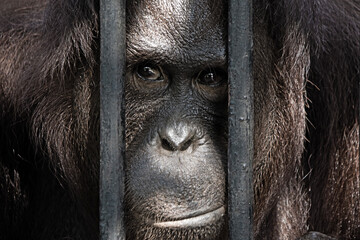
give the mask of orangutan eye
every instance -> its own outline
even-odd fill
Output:
[[[209,69],[206,71],[201,72],[197,80],[199,84],[210,86],[214,87],[219,86],[226,81],[226,74],[224,71],[217,69]]]
[[[143,80],[153,82],[162,81],[164,80],[164,76],[163,75],[160,67],[154,64],[150,63],[142,63],[137,66],[137,70],[136,71],[138,76]]]

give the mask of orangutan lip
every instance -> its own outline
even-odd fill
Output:
[[[224,216],[225,212],[225,207],[223,206],[211,212],[209,212],[196,216],[190,217],[185,219],[169,221],[161,222],[157,222],[153,223],[154,228],[155,227],[164,228],[182,228],[195,227],[207,225],[213,222],[215,222]]]

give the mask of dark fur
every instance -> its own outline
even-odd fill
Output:
[[[77,1],[61,1],[53,0],[47,5],[41,2],[31,4],[3,12],[1,16],[0,53],[1,142],[0,153],[1,158],[0,169],[1,173],[0,210],[1,239],[56,239],[66,237],[89,239],[97,239],[98,229],[98,119],[98,85],[96,69],[97,15],[94,4],[90,1],[81,3]],[[0,5],[6,5],[6,1],[2,1]]]
[[[288,0],[255,0],[254,6],[255,145],[254,180],[255,203],[254,214],[256,239],[296,239],[310,230],[318,231],[342,239],[360,239],[360,189],[359,140],[360,25],[360,2],[356,0],[324,0],[310,1]],[[98,4],[92,1],[62,0],[34,1],[7,7],[7,1],[0,0],[0,217],[0,239],[58,239],[67,237],[77,239],[98,239],[98,167],[99,151],[98,126],[99,122],[98,61]]]

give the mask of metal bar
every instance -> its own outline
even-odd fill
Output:
[[[124,114],[124,94],[125,60],[126,37],[125,24],[125,0],[100,0],[100,28],[101,32],[100,79],[100,165],[100,240],[121,240],[125,239],[124,207],[124,182],[125,178],[124,167],[124,153],[125,149],[124,130],[125,119]]]
[[[253,126],[254,122],[253,103],[252,60],[252,0],[229,0],[228,53],[229,103],[229,123],[228,128],[229,132],[228,155],[228,202],[229,224],[229,239],[232,240],[238,239],[247,240],[253,239],[252,224],[252,207],[253,199],[252,176],[253,146]]]

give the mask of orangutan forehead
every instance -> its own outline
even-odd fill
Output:
[[[222,1],[184,0],[176,0],[172,1],[158,0],[151,0],[149,1],[133,1],[128,3],[127,34],[127,40],[129,55],[133,53],[142,55],[144,51],[165,55],[170,57],[174,52],[179,57],[192,58],[191,53],[201,54],[214,58],[214,55],[225,55],[224,36],[226,35],[224,25],[226,19],[223,12],[223,6],[219,4]],[[222,46],[222,50],[216,49],[212,50],[208,48],[204,49],[204,46],[216,46]]]

